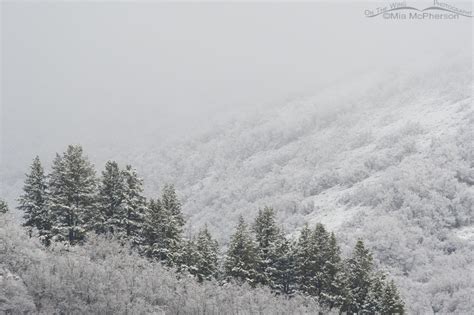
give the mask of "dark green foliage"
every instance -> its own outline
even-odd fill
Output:
[[[296,271],[298,282],[298,287],[300,291],[317,297],[320,304],[330,309],[342,305],[344,298],[344,292],[345,278],[341,261],[339,248],[334,234],[329,234],[322,224],[317,224],[312,232],[306,225],[302,230],[296,248],[296,256],[297,266]]]
[[[347,271],[347,292],[345,304],[343,307],[344,311],[356,313],[361,312],[364,308],[371,284],[372,271],[373,267],[373,259],[371,253],[365,247],[363,241],[359,239],[356,244],[351,258],[347,262],[346,273]]]
[[[311,294],[315,295],[319,298],[327,282],[326,265],[329,259],[329,234],[325,228],[323,224],[318,223],[315,227],[312,235],[313,249],[312,282]]]
[[[193,238],[188,240],[184,240],[181,247],[181,252],[180,261],[176,261],[174,262],[178,270],[182,272],[184,271],[196,276],[199,282],[203,282],[205,280],[211,280],[217,278],[218,272],[218,245],[217,241],[213,240],[206,226],[200,230],[196,238]]]
[[[146,216],[145,217],[144,229],[143,234],[144,240],[141,247],[141,252],[150,258],[154,258],[162,260],[166,259],[167,255],[163,252],[163,248],[165,248],[165,244],[164,239],[166,231],[167,217],[164,212],[161,206],[161,202],[158,198],[156,201],[154,199],[150,199],[148,203]]]
[[[334,233],[331,233],[329,237],[328,243],[325,247],[325,258],[322,269],[323,275],[319,302],[330,309],[343,305],[344,301],[345,278],[343,271],[343,266],[340,254],[340,250]]]
[[[146,198],[142,195],[143,189],[143,185],[142,181],[138,176],[136,170],[128,164],[124,170],[120,170],[118,164],[112,161],[108,161],[102,174],[97,201],[99,211],[96,212],[94,223],[96,232],[101,233],[110,233],[115,235],[116,237],[129,239],[135,245],[139,245],[143,243],[143,231],[145,222],[146,206]]]
[[[296,278],[298,286],[298,290],[304,293],[310,294],[314,291],[313,287],[314,265],[314,249],[312,235],[311,231],[306,224],[302,229],[297,243],[295,251],[296,269]]]
[[[404,314],[404,303],[400,296],[397,288],[393,280],[392,280],[386,284],[383,292],[382,307],[381,312],[385,314]]]
[[[99,233],[120,233],[122,224],[124,193],[125,195],[125,185],[123,173],[119,168],[118,164],[114,161],[108,161],[106,164],[100,181],[97,201],[98,205],[98,214],[96,224],[96,231]]]
[[[288,294],[290,295],[294,293],[296,289],[296,272],[295,274],[296,263],[294,255],[294,247],[290,240],[289,241],[281,231],[274,243],[271,245],[270,250],[269,261],[271,262],[266,268],[271,288],[278,293]]]
[[[170,266],[174,265],[179,266],[183,264],[187,264],[184,251],[185,251],[182,234],[184,224],[184,220],[181,211],[181,206],[173,186],[166,185],[163,190],[161,198],[156,200],[151,199],[149,203],[145,218],[144,231],[143,229],[142,251],[149,257],[161,260]]]
[[[253,227],[256,239],[258,259],[257,272],[257,281],[264,285],[268,285],[275,288],[275,283],[277,270],[275,268],[275,262],[277,258],[276,254],[276,250],[278,246],[277,242],[282,242],[279,240],[280,234],[279,230],[276,224],[274,211],[271,207],[266,207],[262,210],[259,210],[258,216],[256,218]]]
[[[125,169],[122,173],[124,184],[123,197],[121,209],[122,214],[120,216],[121,221],[119,225],[123,234],[135,245],[143,244],[143,232],[146,209],[146,198],[142,195],[143,191],[143,182],[138,176],[136,171],[131,165],[127,165]]]
[[[217,241],[213,240],[212,237],[207,228],[207,226],[200,230],[197,236],[196,241],[196,252],[195,269],[195,273],[199,280],[199,281],[208,280],[217,277],[218,271],[218,245]]]
[[[181,211],[181,205],[177,197],[174,187],[171,185],[165,185],[162,193],[160,206],[162,213],[162,224],[161,222],[162,242],[160,259],[166,260],[171,264],[179,264],[182,260],[183,250],[182,252],[183,240],[183,235],[182,237],[184,222],[185,224]]]
[[[258,273],[257,270],[259,262],[258,259],[257,247],[253,238],[248,229],[247,225],[242,217],[240,217],[234,233],[231,237],[231,239],[224,264],[224,271],[227,278],[234,278],[240,281],[247,282],[252,285],[256,285]]]
[[[4,200],[0,199],[0,214],[4,214],[8,212],[8,210],[9,212],[8,205]]]
[[[286,239],[283,232],[277,227],[275,215],[273,208],[264,206],[264,210],[260,210],[253,226],[257,245],[258,262],[257,267],[257,281],[262,284],[270,286],[275,292],[290,294],[294,292],[295,286],[295,274],[294,270],[295,264],[292,251],[293,249],[289,240]]]
[[[95,216],[96,211],[95,206],[96,187],[95,172],[92,165],[83,154],[82,147],[70,145],[62,155],[57,154],[52,167],[52,172],[49,178],[49,184],[48,205],[51,215],[51,232],[53,240],[64,241],[68,241],[71,245],[83,240],[87,231],[91,229],[91,225]]]
[[[383,311],[384,307],[384,303],[383,296],[384,298],[385,279],[385,275],[382,273],[374,273],[371,278],[371,281],[369,289],[363,308],[366,311],[372,313],[379,313]]]
[[[36,156],[30,168],[30,173],[26,175],[26,177],[23,188],[23,193],[18,200],[19,204],[18,209],[24,211],[24,226],[29,228],[31,235],[31,229],[35,228],[38,231],[40,238],[44,244],[48,245],[50,236],[51,222],[46,204],[47,185],[43,167],[38,156]]]
[[[173,185],[165,185],[163,189],[161,200],[162,207],[167,211],[174,222],[173,222],[177,230],[180,234],[185,222],[181,210],[181,204],[176,194],[175,189]]]
[[[306,225],[302,231],[297,246],[297,255],[298,269],[297,274],[300,281],[300,290],[308,294],[319,297],[325,284],[325,275],[324,271],[326,262],[328,258],[329,235],[322,224],[317,224],[314,230],[312,232]]]
[[[177,268],[178,272],[188,272],[193,275],[197,276],[197,260],[198,251],[197,253],[196,243],[194,239],[187,239],[182,241],[180,252],[180,261],[173,261]]]

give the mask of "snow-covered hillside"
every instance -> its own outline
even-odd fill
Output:
[[[289,232],[295,231],[305,222],[321,222],[338,232],[347,248],[353,245],[357,237],[364,237],[375,252],[378,261],[398,277],[412,311],[425,312],[462,312],[474,308],[471,298],[474,294],[472,230],[474,211],[474,177],[473,128],[472,81],[470,63],[459,63],[411,74],[405,71],[369,75],[325,89],[314,97],[296,100],[281,106],[256,110],[246,116],[230,119],[203,134],[165,146],[158,144],[153,149],[147,148],[135,158],[135,164],[144,178],[149,195],[153,196],[165,182],[175,184],[183,199],[185,213],[194,230],[205,224],[224,242],[240,214],[251,220],[262,206],[269,205],[276,209],[281,223]]]
[[[240,214],[252,221],[259,209],[268,204],[276,209],[279,221],[288,233],[296,233],[303,224],[321,222],[337,233],[344,252],[348,252],[361,236],[375,254],[376,261],[397,280],[411,313],[453,312],[467,313],[474,308],[474,223],[474,107],[472,103],[473,83],[471,61],[466,60],[435,68],[429,64],[425,70],[406,69],[382,73],[377,72],[335,84],[316,92],[315,96],[298,99],[276,106],[266,106],[205,126],[205,130],[185,139],[163,143],[146,136],[139,141],[146,144],[139,149],[132,145],[126,150],[104,145],[102,150],[85,147],[86,151],[100,170],[107,159],[117,159],[121,164],[131,163],[145,180],[146,196],[156,197],[165,183],[174,184],[181,196],[190,234],[206,224],[221,243],[225,243]],[[1,169],[2,194],[14,207],[14,200],[20,193],[24,173],[28,166],[20,162],[14,167]],[[54,156],[40,156],[47,167]],[[32,148],[31,158],[38,153]]]

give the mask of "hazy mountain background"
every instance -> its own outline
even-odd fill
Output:
[[[378,263],[395,276],[412,312],[468,312],[473,309],[474,189],[472,43],[472,18],[455,21],[392,21],[364,18],[363,11],[369,4],[244,4],[62,4],[2,3],[2,32],[1,195],[14,205],[29,164],[37,153],[48,167],[56,152],[62,152],[68,143],[81,143],[99,170],[109,158],[136,166],[145,183],[147,196],[156,196],[165,183],[175,184],[183,202],[189,234],[206,224],[223,244],[240,214],[252,220],[260,206],[275,206],[281,225],[292,234],[305,222],[322,222],[338,233],[344,252],[353,246],[358,236],[365,238]]]
[[[316,95],[320,90],[341,80],[357,81],[359,76],[376,71],[383,73],[408,65],[449,62],[453,54],[472,55],[472,19],[465,18],[454,21],[396,21],[366,18],[363,11],[376,7],[378,3],[328,2],[292,4],[278,3],[207,3],[113,3],[9,2],[5,1],[0,4],[1,18],[1,144],[0,148],[2,180],[7,187],[3,193],[10,201],[15,195],[8,192],[14,178],[23,173],[35,154],[39,154],[46,163],[69,143],[81,143],[98,165],[115,156],[115,150],[128,155],[141,145],[156,144],[198,133],[212,125],[218,116],[231,112],[251,115],[253,109],[283,104],[290,100]],[[469,10],[471,3],[459,2],[459,7]],[[431,1],[422,1],[416,5],[431,5]]]

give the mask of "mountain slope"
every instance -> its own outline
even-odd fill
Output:
[[[154,149],[147,148],[135,158],[137,166],[145,178],[149,195],[153,195],[164,182],[175,183],[184,201],[184,209],[193,230],[207,223],[222,242],[240,215],[252,220],[260,206],[270,205],[275,207],[282,225],[291,233],[305,222],[323,222],[340,234],[346,251],[354,244],[357,237],[364,237],[375,252],[376,260],[397,277],[413,312],[462,312],[474,308],[469,297],[473,295],[473,236],[474,180],[472,74],[467,62],[459,62],[433,70],[409,74],[399,71],[381,75],[369,75],[351,83],[328,88],[314,97],[291,102],[282,106],[258,110],[243,117],[228,120],[202,135]]]

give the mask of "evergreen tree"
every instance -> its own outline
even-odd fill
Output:
[[[200,230],[197,236],[196,243],[196,263],[195,261],[196,274],[199,281],[210,280],[217,277],[218,269],[218,245],[217,241],[213,240],[212,237],[206,226]]]
[[[120,231],[124,237],[126,237],[134,246],[143,244],[143,233],[146,210],[146,198],[142,195],[143,189],[143,183],[141,178],[139,178],[135,169],[133,169],[131,165],[127,165],[125,169],[122,173],[124,185],[123,190],[123,198],[121,203],[120,212],[116,214],[121,221],[119,224]]]
[[[370,313],[382,313],[384,309],[383,305],[384,301],[383,301],[385,285],[384,280],[385,282],[385,274],[378,272],[372,273],[370,284],[369,291],[368,291],[365,303],[363,307],[364,311]]]
[[[96,212],[95,205],[96,187],[95,172],[92,165],[84,155],[82,147],[70,145],[62,156],[58,154],[53,162],[52,171],[49,178],[49,191],[47,203],[51,212],[51,233],[54,240],[63,241],[68,241],[71,245],[83,240],[86,233],[90,228]]]
[[[99,233],[121,233],[121,224],[123,220],[124,211],[123,208],[123,203],[125,195],[125,186],[124,175],[115,161],[108,161],[102,174],[101,180],[99,185],[99,189],[97,201],[98,205],[98,215],[96,223],[96,231]]]
[[[313,285],[314,272],[313,271],[315,262],[314,259],[314,239],[310,230],[307,223],[302,229],[299,236],[295,251],[296,269],[296,277],[298,290],[304,293],[312,294],[314,292]]]
[[[8,210],[8,204],[2,199],[0,199],[0,214],[4,214],[8,212],[9,208]]]
[[[50,228],[51,230],[50,219],[48,209],[46,206],[46,193],[47,188],[46,179],[42,165],[38,156],[36,156],[30,168],[30,173],[26,175],[26,177],[23,188],[23,193],[18,200],[19,204],[18,209],[24,212],[24,221],[23,226],[28,227],[31,235],[31,231],[34,227],[38,230],[39,236],[43,243],[48,245],[49,243]]]
[[[174,186],[166,185],[163,190],[161,199],[154,200],[150,200],[145,218],[144,231],[144,240],[142,250],[149,257],[155,258],[164,262],[169,266],[174,265],[179,266],[185,263],[186,258],[184,257],[186,248],[184,247],[182,233],[184,222],[181,211],[181,206],[173,187]]]
[[[188,239],[182,241],[180,261],[175,261],[177,268],[178,272],[188,272],[192,275],[197,276],[198,274],[197,268],[198,254],[196,243],[194,239]]]
[[[181,210],[181,205],[175,191],[174,186],[170,185],[165,185],[161,197],[161,205],[163,217],[163,234],[162,259],[167,260],[171,264],[178,264],[183,258],[183,239],[182,235],[185,222]]]
[[[323,224],[319,223],[315,226],[312,234],[313,242],[314,249],[312,251],[313,257],[312,259],[313,263],[311,272],[312,276],[312,287],[309,293],[316,296],[320,299],[322,293],[326,285],[331,281],[328,280],[329,274],[329,270],[327,270],[327,265],[329,262],[330,257],[329,248],[329,234],[326,230]]]
[[[384,288],[382,302],[382,308],[381,312],[385,314],[404,314],[404,303],[400,296],[397,288],[393,280],[389,281]]]
[[[342,311],[357,313],[363,311],[371,284],[372,271],[373,265],[373,259],[371,253],[365,247],[363,241],[359,239],[357,242],[353,252],[352,258],[347,261],[347,294],[345,304],[342,308]]]
[[[325,268],[328,263],[329,258],[329,235],[325,228],[322,224],[317,224],[312,232],[306,225],[303,229],[298,242],[296,255],[297,263],[297,271],[299,290],[303,292],[320,298],[324,287],[328,282]]]
[[[296,287],[296,276],[295,272],[296,264],[294,254],[294,248],[291,243],[281,231],[275,242],[271,246],[270,252],[272,256],[270,256],[271,265],[267,269],[267,273],[269,276],[271,288],[279,292],[286,294],[294,294]]]
[[[229,246],[224,264],[225,273],[228,278],[232,277],[236,279],[250,283],[252,285],[256,285],[258,260],[256,245],[252,237],[242,216],[239,219],[235,232],[232,236]]]
[[[158,199],[155,201],[154,199],[150,199],[147,206],[145,218],[144,223],[144,227],[143,236],[144,240],[141,246],[141,252],[145,255],[150,258],[154,258],[162,260],[165,260],[166,255],[163,254],[162,250],[165,246],[164,241],[166,231],[167,217],[163,212],[161,205],[161,201]]]
[[[322,288],[320,296],[320,303],[324,306],[330,309],[343,305],[344,301],[345,278],[343,272],[342,259],[341,261],[340,250],[334,233],[331,233],[328,242],[323,269],[324,276],[322,282]]]
[[[177,228],[182,229],[185,223],[181,210],[181,204],[178,198],[173,185],[165,185],[162,192],[161,205],[162,203],[163,208],[167,210],[170,214]]]
[[[277,257],[275,252],[277,244],[276,244],[280,235],[279,230],[276,224],[274,211],[271,207],[266,207],[262,210],[260,210],[253,226],[253,231],[254,229],[257,245],[257,253],[259,257],[257,269],[258,275],[257,281],[262,284],[274,287],[274,281],[276,276],[275,261]]]

